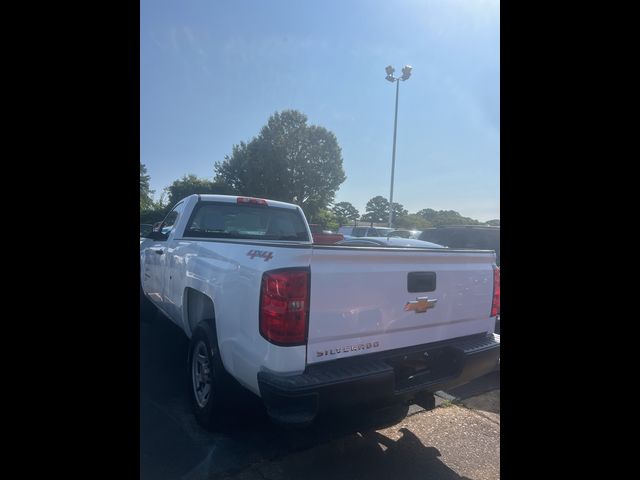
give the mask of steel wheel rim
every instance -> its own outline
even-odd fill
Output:
[[[195,398],[197,403],[200,408],[204,408],[207,404],[212,393],[212,376],[211,363],[207,351],[207,347],[204,341],[200,340],[194,349],[192,361],[192,382]]]

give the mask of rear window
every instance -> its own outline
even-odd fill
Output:
[[[221,202],[201,202],[196,207],[185,229],[185,236],[212,238],[226,238],[249,239],[310,241],[305,224],[297,210],[275,207],[249,205]]]

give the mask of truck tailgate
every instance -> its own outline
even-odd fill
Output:
[[[493,289],[493,266],[495,254],[489,251],[467,251],[371,248],[321,248],[314,247],[311,260],[310,305],[307,358],[309,364],[423,344],[485,332],[493,332],[495,319],[490,317]]]

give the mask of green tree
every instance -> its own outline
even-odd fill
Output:
[[[498,219],[494,219],[486,222],[487,225],[494,226],[500,226],[500,220]]]
[[[140,210],[146,210],[151,208],[153,203],[152,194],[153,196],[154,191],[150,189],[150,175],[147,174],[147,170],[145,165],[140,162]]]
[[[234,194],[233,189],[227,185],[202,178],[200,178],[193,174],[189,174],[184,176],[180,179],[173,182],[166,190],[168,197],[168,205],[173,206],[180,200],[192,194]]]
[[[397,219],[396,224],[398,228],[403,228],[411,230],[422,230],[434,226],[426,220],[421,216],[417,214],[407,214],[409,215],[402,216]]]
[[[395,202],[394,201],[393,206],[392,225],[397,227],[397,222],[399,221],[401,222],[403,217],[404,217],[408,214],[408,210],[404,209],[403,205]]]
[[[226,155],[224,161],[215,163],[216,181],[229,186],[240,195],[269,198],[294,203],[300,206],[308,217],[326,207],[333,199],[337,190],[346,178],[343,168],[341,150],[334,134],[323,127],[307,124],[307,116],[297,110],[286,110],[272,114],[257,136],[247,143],[243,142],[233,146],[231,155]]]
[[[472,218],[461,216],[458,212],[451,210],[443,210],[437,211],[429,208],[418,211],[417,213],[434,226],[451,225],[478,225],[482,223]]]
[[[360,216],[358,211],[351,203],[347,202],[339,202],[333,206],[332,210],[335,215],[337,219],[338,224],[338,228],[343,225],[347,224],[349,221],[353,221],[357,220]]]
[[[332,230],[336,231],[339,227],[339,223],[336,216],[331,210],[325,209],[320,209],[313,217],[309,219],[309,224],[317,224],[321,225],[323,229]]]
[[[362,218],[362,220],[370,222],[371,226],[374,223],[383,223],[388,222],[389,212],[389,203],[387,199],[379,195],[374,197],[368,201],[365,208],[367,213]],[[404,216],[408,213],[402,204],[394,202],[393,207],[393,219],[392,224],[395,225],[398,219]]]
[[[169,211],[171,205],[166,202],[166,192],[163,192],[160,197],[159,201],[152,201],[150,207],[141,210],[140,215],[140,223],[153,224],[159,221],[163,220]]]
[[[371,226],[375,223],[382,223],[388,220],[389,210],[389,203],[387,199],[379,195],[370,199],[365,206],[366,214],[361,218],[364,220],[370,222]]]

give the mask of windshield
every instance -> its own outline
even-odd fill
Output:
[[[304,222],[297,210],[284,208],[247,205],[221,202],[203,202],[197,205],[186,227],[184,236],[214,238],[225,238],[275,240],[309,241],[308,233]]]

